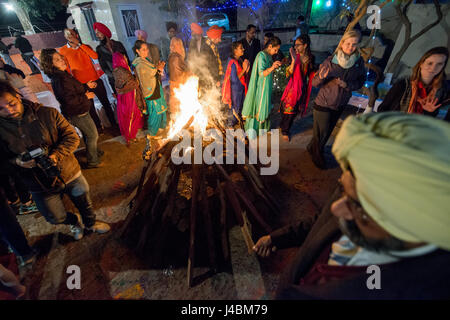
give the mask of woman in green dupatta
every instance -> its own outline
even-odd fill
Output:
[[[159,129],[164,129],[167,124],[166,112],[167,110],[167,105],[158,73],[161,73],[164,68],[165,63],[161,61],[156,66],[148,60],[149,50],[145,41],[137,40],[133,48],[134,51],[137,56],[132,63],[135,67],[136,71],[147,107],[148,119],[148,131],[151,136],[156,136]]]
[[[260,134],[260,130],[266,130],[270,129],[270,124],[269,115],[273,107],[272,102],[273,71],[281,65],[280,61],[273,62],[272,56],[278,53],[281,45],[281,40],[277,37],[272,37],[266,44],[264,50],[258,53],[254,62],[247,94],[245,98],[242,113],[242,115],[245,120],[245,130],[248,132],[249,138],[254,138]]]

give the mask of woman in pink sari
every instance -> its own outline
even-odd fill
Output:
[[[290,52],[292,61],[290,66],[287,69],[287,75],[290,79],[284,91],[281,101],[283,114],[280,126],[283,140],[289,141],[289,132],[294,119],[299,113],[302,118],[306,114],[312,87],[312,79],[314,76],[314,57],[311,53],[310,48],[310,39],[307,34],[303,34],[295,40],[294,48],[291,48]]]
[[[128,145],[130,141],[135,141],[138,130],[143,127],[143,121],[142,110],[145,110],[145,105],[141,90],[137,78],[132,74],[127,62],[125,56],[117,52],[113,54],[113,73],[117,95],[117,115],[121,134],[125,139]]]

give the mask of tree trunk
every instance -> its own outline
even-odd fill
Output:
[[[28,14],[19,4],[17,0],[11,0],[7,1],[14,7],[14,10],[23,28],[25,34],[28,35],[34,34],[36,33],[33,27]]]
[[[404,42],[394,58],[392,62],[387,70],[388,73],[393,73],[397,67],[403,55],[407,50],[412,43],[435,26],[440,23],[443,17],[440,4],[438,0],[433,0],[437,16],[437,20],[427,26],[417,33],[411,38],[411,23],[407,15],[408,6],[413,2],[410,0],[402,9],[400,4],[396,5],[396,11],[405,27],[405,38]]]
[[[307,4],[307,8],[305,16],[305,22],[309,27],[310,23],[310,20],[311,16],[312,6],[313,0],[308,0]]]

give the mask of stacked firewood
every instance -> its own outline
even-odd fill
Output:
[[[192,286],[194,282],[194,267],[205,261],[204,255],[199,255],[199,247],[203,246],[208,258],[207,263],[212,273],[219,271],[224,262],[228,262],[230,258],[228,238],[228,231],[236,222],[240,226],[250,255],[252,254],[253,240],[256,236],[270,232],[271,228],[268,221],[281,210],[259,175],[257,166],[248,163],[228,165],[214,164],[186,164],[176,165],[171,160],[172,150],[178,142],[169,141],[158,150],[153,151],[147,165],[143,171],[136,195],[130,204],[132,208],[123,226],[123,237],[128,244],[133,247],[138,255],[145,258],[154,267],[174,264],[173,256],[187,257],[187,285]],[[225,129],[218,123],[214,123],[215,128],[225,136]],[[243,143],[247,149],[249,144],[238,139],[238,143]],[[174,230],[178,230],[179,237],[174,236]],[[226,151],[221,155],[215,155],[225,157]],[[204,143],[203,148],[208,144]]]

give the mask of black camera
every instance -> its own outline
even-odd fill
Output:
[[[29,149],[32,149],[22,155],[22,161],[26,161],[35,160],[37,166],[43,170],[47,176],[51,178],[55,178],[60,176],[60,170],[55,164],[48,156],[48,150],[44,147],[35,147]]]

